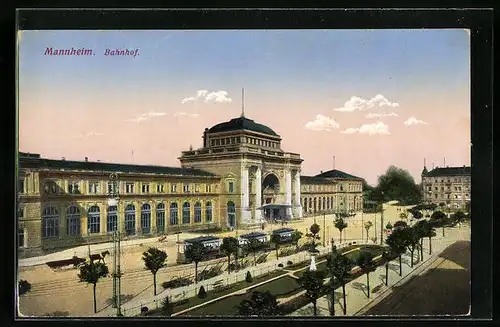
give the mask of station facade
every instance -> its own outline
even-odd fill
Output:
[[[109,241],[114,230],[118,228],[125,238],[144,237],[196,230],[210,230],[214,228],[247,229],[271,220],[292,220],[326,212],[351,212],[363,210],[362,179],[337,170],[322,172],[315,176],[302,176],[301,171],[302,160],[299,154],[282,151],[281,138],[273,129],[242,116],[206,129],[203,134],[203,146],[195,150],[184,151],[179,158],[181,167],[134,165],[85,161],[56,160],[44,158],[37,154],[19,153],[18,186],[18,249],[21,257],[43,254],[59,248],[65,248],[84,244]],[[117,176],[118,194],[116,206],[109,201],[114,195],[111,174]]]

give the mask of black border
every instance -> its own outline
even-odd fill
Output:
[[[225,10],[210,9],[206,10],[142,10],[138,11],[114,9],[100,10],[22,10],[16,14],[21,29],[253,29],[280,29],[297,28],[306,29],[319,28],[323,29],[338,28],[466,28],[471,29],[471,127],[472,147],[471,151],[472,169],[472,210],[474,218],[472,232],[472,302],[471,317],[479,317],[488,318],[488,314],[492,314],[492,227],[493,187],[492,152],[493,140],[492,89],[493,85],[492,52],[493,12],[487,9],[455,10],[433,9],[412,10],[408,9],[392,10],[355,9],[349,10],[308,9],[284,10],[265,10],[253,9],[249,11],[241,9]],[[4,148],[8,153],[5,157],[11,160],[2,160],[2,173],[7,171],[8,180],[14,182],[15,130],[12,125],[7,124]],[[15,78],[15,53],[10,53],[9,61],[14,69],[8,71],[10,89],[2,88],[9,96],[11,110],[4,112],[5,121],[15,121],[15,86],[12,82]],[[12,283],[8,283],[5,291],[7,303],[1,307],[7,309],[6,316],[11,318],[14,313]],[[4,251],[14,253],[12,235],[11,231],[15,231],[15,225],[5,229],[6,233]],[[12,39],[16,27],[9,25],[9,29],[2,29],[3,34],[9,34],[8,39],[13,46],[5,48],[15,49]],[[10,187],[4,191],[5,204],[14,203],[15,197]],[[381,318],[373,319],[357,317],[349,319],[335,319],[343,322],[386,320]],[[299,323],[306,321],[325,324],[325,319],[293,319]],[[100,323],[101,319],[84,319],[85,322]],[[130,323],[139,319],[127,319],[124,323]],[[270,319],[259,323],[275,323]],[[155,322],[149,319],[140,321],[146,323]],[[240,321],[237,319],[224,319],[224,321]],[[458,320],[467,320],[471,318],[458,318]],[[417,317],[420,321],[429,319]],[[168,319],[166,323],[177,321]],[[213,321],[205,324],[221,323]],[[397,318],[391,318],[393,324]],[[51,324],[56,320],[47,320]],[[13,224],[12,220],[6,220]]]

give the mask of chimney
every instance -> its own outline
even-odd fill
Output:
[[[88,162],[88,157],[85,157],[85,162]]]

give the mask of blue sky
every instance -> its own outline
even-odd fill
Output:
[[[461,166],[470,154],[464,152],[464,140],[448,140],[445,131],[452,130],[469,118],[470,94],[469,36],[467,30],[243,30],[87,31],[24,31],[19,42],[20,60],[20,124],[26,128],[21,134],[21,144],[29,151],[39,151],[49,155],[71,157],[73,145],[67,144],[50,148],[40,144],[49,130],[36,132],[33,112],[38,111],[36,122],[62,117],[77,119],[76,132],[84,133],[92,128],[91,116],[110,121],[113,115],[138,115],[149,112],[163,112],[169,115],[179,111],[196,112],[200,119],[182,122],[194,129],[190,134],[184,134],[186,144],[179,145],[179,140],[171,141],[171,135],[164,135],[162,147],[178,153],[191,143],[198,142],[205,126],[239,115],[241,87],[245,87],[248,112],[252,119],[269,125],[282,135],[288,151],[305,154],[304,170],[311,174],[326,165],[330,166],[331,159],[317,156],[302,140],[319,144],[345,160],[344,170],[372,180],[385,169],[391,158],[384,160],[375,168],[365,169],[355,161],[357,156],[339,146],[346,143],[357,149],[386,149],[388,142],[401,147],[399,153],[407,151],[408,146],[401,145],[399,140],[410,135],[392,133],[392,142],[387,138],[339,134],[339,131],[314,133],[302,127],[319,113],[340,122],[341,128],[355,128],[363,123],[361,112],[346,113],[332,112],[354,96],[369,100],[378,94],[398,104],[401,120],[413,116],[428,123],[428,130],[411,142],[410,148],[435,147],[433,151],[421,151],[414,154],[419,164],[402,162],[415,176],[420,169],[423,156],[440,158],[437,152],[456,158],[456,164]],[[180,104],[181,99],[195,95],[198,89],[211,91],[225,90],[233,101],[226,104]],[[95,56],[43,56],[46,47],[57,49],[79,48],[94,49]],[[143,155],[143,163],[178,165],[176,157],[165,159],[158,147],[155,155]],[[139,48],[139,56],[133,58],[102,55],[106,49]],[[396,132],[406,130],[401,121],[392,127],[394,117],[382,121]],[[124,127],[110,122],[97,132],[104,134]],[[90,140],[87,151],[103,158],[104,154],[92,148]],[[126,161],[123,155],[108,155],[105,159]],[[148,136],[142,133],[140,144],[148,143]],[[457,120],[443,123],[451,113]],[[176,125],[168,130],[177,132],[180,123],[176,120]],[[136,135],[131,137],[130,143],[139,142]],[[437,122],[442,128],[431,131]],[[85,146],[81,140],[73,146]],[[456,141],[461,145],[449,145]]]

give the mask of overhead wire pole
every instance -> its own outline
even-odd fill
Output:
[[[113,293],[114,305],[117,309],[117,316],[122,316],[121,309],[121,274],[120,255],[121,257],[120,248],[120,226],[119,203],[119,198],[118,177],[116,173],[112,173],[110,176],[111,188],[111,193],[110,191],[112,197],[107,204],[116,206],[117,220],[113,234],[114,252],[114,260],[113,265],[114,269],[113,278]]]

